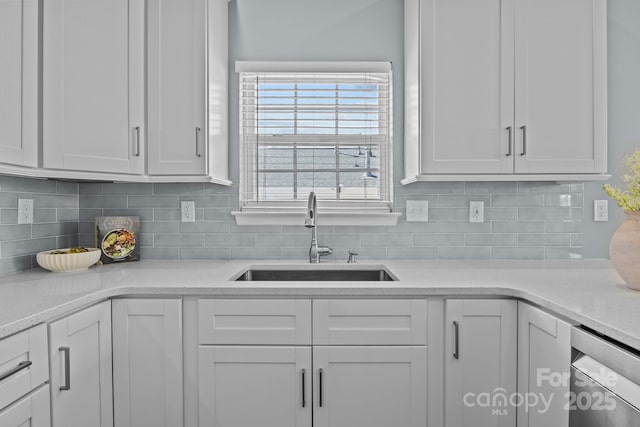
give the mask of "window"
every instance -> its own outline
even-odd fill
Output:
[[[390,212],[392,196],[391,156],[392,124],[391,68],[389,63],[320,63],[238,62],[235,69],[239,72],[240,134],[240,207],[242,211],[288,210],[303,209],[311,190],[318,196],[320,214],[324,210]]]

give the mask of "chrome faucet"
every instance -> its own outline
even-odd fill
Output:
[[[332,249],[325,246],[318,246],[317,239],[317,201],[315,192],[311,191],[309,194],[308,200],[307,211],[305,219],[305,227],[311,228],[311,245],[309,251],[309,263],[320,263],[320,256],[324,256],[332,254]]]

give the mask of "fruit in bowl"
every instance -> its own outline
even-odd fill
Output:
[[[97,248],[87,248],[80,246],[68,248],[59,249],[40,252],[36,255],[36,259],[41,268],[56,272],[61,272],[85,270],[97,262],[100,258],[101,251]]]

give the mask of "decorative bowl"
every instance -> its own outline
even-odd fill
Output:
[[[40,252],[36,255],[37,263],[43,268],[55,272],[64,272],[84,270],[96,263],[100,259],[101,251],[97,248],[86,248],[87,252],[67,253],[59,253],[68,251],[72,248],[59,249]]]

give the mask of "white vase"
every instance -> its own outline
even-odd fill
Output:
[[[616,231],[612,237],[610,245],[610,259],[613,266],[625,282],[629,288],[640,290],[640,212],[636,211],[626,211],[627,218]]]

